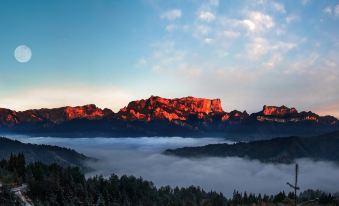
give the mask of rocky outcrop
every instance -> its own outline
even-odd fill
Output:
[[[130,102],[127,107],[124,108],[119,111],[116,117],[122,120],[143,120],[147,121],[158,120],[169,120],[167,121],[177,120],[186,121],[191,115],[196,116],[200,119],[204,118],[207,115],[217,113],[223,113],[220,99],[210,99],[190,97],[178,98],[172,99],[168,99],[156,96],[152,96],[148,99],[144,99]]]
[[[278,116],[282,117],[284,116],[296,114],[298,113],[296,109],[294,108],[289,108],[285,106],[284,105],[280,107],[274,106],[268,106],[264,105],[262,112],[263,115],[268,116]]]
[[[58,108],[50,109],[39,109],[29,110],[18,112],[6,109],[0,109],[0,123],[9,126],[13,126],[17,124],[26,123],[48,122],[55,123],[60,123],[76,119],[85,119],[90,120],[101,119],[106,116],[112,113],[112,111],[107,109],[103,110],[97,107],[93,104],[88,105],[71,107],[70,106]]]
[[[0,108],[0,127],[9,126],[17,124],[19,121],[17,117],[17,116],[16,112],[11,110],[7,109]]]
[[[264,105],[264,106],[261,112],[260,112],[255,115],[257,120],[261,122],[266,121],[284,123],[289,122],[293,122],[310,121],[324,123],[335,124],[337,121],[337,119],[331,116],[328,116],[322,117],[310,111],[308,112],[303,111],[299,113],[295,108],[289,108],[285,106],[284,105],[279,107],[275,106],[268,106]]]

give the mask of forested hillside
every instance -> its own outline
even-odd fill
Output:
[[[319,160],[339,162],[339,131],[319,136],[311,137],[292,137],[276,138],[268,140],[264,140],[248,142],[243,142],[232,144],[214,144],[198,147],[187,147],[175,149],[170,149],[165,151],[165,154],[175,155],[185,157],[205,157],[209,156],[222,157],[239,157],[259,160],[263,162],[286,163],[290,163],[299,158],[309,158],[315,160]]]
[[[16,140],[12,140],[4,137],[0,137],[0,159],[5,159],[9,158],[12,154],[16,154],[23,153],[25,156],[27,162],[36,162],[38,161],[47,164],[56,163],[62,166],[75,166],[85,168],[85,161],[90,159],[90,158],[71,149],[55,146],[46,145],[26,144]]]

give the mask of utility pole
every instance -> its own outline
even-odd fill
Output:
[[[298,176],[299,168],[297,163],[295,166],[295,182],[293,186],[291,183],[287,182],[287,186],[288,184],[293,190],[294,188],[294,201],[295,201],[294,205],[297,206],[297,190],[301,189],[297,186],[298,182]]]

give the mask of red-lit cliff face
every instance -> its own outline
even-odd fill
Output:
[[[85,119],[98,119],[102,118],[105,114],[103,110],[99,108],[95,107],[97,106],[92,104],[90,105],[81,106],[75,107],[68,107],[64,108],[64,113],[67,120],[78,119],[80,118]]]
[[[0,122],[7,125],[14,125],[20,123],[30,123],[48,121],[48,122],[59,123],[75,119],[87,119],[89,120],[100,119],[109,114],[111,111],[106,109],[104,110],[96,107],[96,106],[92,104],[90,105],[81,106],[73,107],[66,107],[51,109],[46,109],[28,110],[20,112],[16,112],[11,110],[4,109],[0,109]]]
[[[321,117],[318,115],[312,112],[304,112],[304,111],[299,113],[295,108],[289,108],[285,106],[279,106],[281,107],[273,106],[267,106],[265,105],[262,110],[257,117],[258,122],[259,121],[268,121],[284,123],[287,122],[311,121],[318,122],[324,122],[332,124],[336,122],[336,118],[329,116],[325,117]]]
[[[7,109],[0,108],[0,128],[2,124],[3,125],[8,126],[14,125],[18,123],[18,118],[17,120],[16,112],[11,110]]]
[[[285,106],[278,107],[276,106],[266,106],[265,104],[262,111],[263,115],[268,116],[284,116],[298,113],[296,109],[294,108],[289,108]]]
[[[189,97],[170,99],[168,99],[156,96],[152,96],[148,99],[144,99],[137,101],[133,101],[128,104],[128,106],[120,110],[117,116],[118,119],[129,120],[142,120],[149,121],[157,119],[163,119],[171,121],[174,120],[186,120],[191,115],[196,115],[200,119],[204,118],[206,115],[214,113],[221,113],[223,112],[220,99],[210,99]]]
[[[249,115],[246,111],[242,112],[238,111],[239,110],[235,110],[228,113],[224,112],[221,118],[222,123],[223,122],[228,121],[238,120],[237,121],[246,119],[250,116]]]

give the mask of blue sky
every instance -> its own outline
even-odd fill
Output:
[[[167,97],[193,96],[211,98],[221,98],[226,111],[237,109],[252,112],[260,110],[264,104],[293,106],[300,110],[311,110],[324,114],[339,115],[339,1],[293,0],[280,1],[258,0],[239,1],[235,0],[203,0],[172,1],[158,0],[120,1],[60,0],[56,1],[30,0],[1,0],[0,5],[0,106],[19,110],[31,108],[50,107],[94,103],[101,107],[106,107],[117,110],[132,100],[156,95]],[[28,63],[19,63],[14,57],[14,49],[20,45],[26,45],[31,48],[33,56]]]

